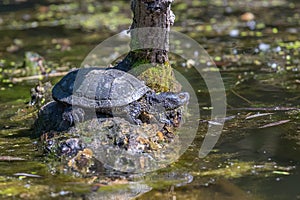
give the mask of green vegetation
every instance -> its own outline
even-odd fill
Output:
[[[51,160],[55,155],[45,158],[35,145],[38,139],[33,137],[32,126],[37,110],[27,105],[30,99],[30,89],[40,82],[50,81],[54,84],[64,73],[73,68],[78,68],[88,52],[105,39],[122,30],[128,29],[131,23],[131,15],[128,1],[95,1],[44,0],[35,5],[32,1],[14,1],[4,0],[1,6],[0,19],[0,106],[0,166],[1,170],[0,183],[0,199],[47,199],[52,198],[77,199],[91,195],[102,194],[111,195],[118,191],[136,191],[132,186],[133,182],[146,185],[153,190],[137,199],[171,198],[184,199],[296,199],[299,192],[297,183],[293,180],[299,180],[299,147],[300,143],[299,126],[300,52],[299,29],[300,28],[299,1],[271,0],[221,1],[177,0],[172,4],[176,19],[173,30],[182,32],[196,40],[208,53],[214,61],[222,75],[227,94],[228,114],[221,138],[211,153],[204,159],[198,158],[198,152],[209,125],[211,108],[210,98],[204,81],[193,68],[195,60],[185,60],[170,54],[170,63],[165,63],[163,71],[155,65],[140,75],[147,84],[158,91],[178,90],[180,84],[174,78],[171,66],[186,77],[192,86],[198,98],[201,113],[198,133],[193,143],[178,161],[162,170],[144,175],[139,179],[135,177],[127,183],[121,181],[111,185],[112,180],[103,180],[96,177],[83,178],[78,174],[66,169],[65,163]],[[199,60],[207,72],[213,69],[207,59]],[[137,63],[136,74],[140,73],[144,63]],[[253,13],[254,19],[241,17],[248,12]],[[188,183],[186,174],[193,176],[193,181]],[[287,187],[291,192],[286,192]]]

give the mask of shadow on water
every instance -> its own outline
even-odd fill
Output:
[[[198,97],[201,116],[197,136],[190,146],[177,162],[160,171],[148,174],[126,186],[103,187],[93,183],[93,177],[86,179],[65,174],[47,163],[35,145],[36,139],[31,139],[32,132],[31,127],[35,113],[30,113],[24,104],[29,101],[30,95],[29,91],[39,80],[34,80],[12,83],[9,74],[21,68],[25,51],[36,51],[52,62],[53,71],[66,70],[78,66],[83,58],[94,46],[107,37],[129,26],[130,19],[121,22],[122,26],[111,26],[92,27],[85,24],[72,24],[72,27],[67,26],[71,18],[60,19],[63,12],[70,12],[69,17],[86,13],[74,13],[73,7],[63,1],[12,1],[8,0],[0,5],[0,35],[6,39],[0,42],[0,195],[3,199],[22,198],[26,199],[51,198],[82,199],[94,199],[110,195],[117,198],[130,199],[134,197],[138,199],[228,199],[299,199],[300,162],[299,111],[299,76],[300,44],[299,37],[300,5],[298,1],[287,1],[283,0],[273,1],[178,1],[174,2],[174,11],[177,17],[174,29],[186,34],[195,39],[204,47],[220,69],[226,89],[228,109],[226,121],[221,137],[213,150],[207,157],[200,159],[198,153],[207,129],[210,112],[210,101],[209,93],[202,78],[197,76],[185,61],[171,61],[188,80]],[[110,16],[123,16],[118,5],[128,7],[126,15],[130,18],[129,5],[124,1],[104,1],[116,9]],[[103,15],[111,11],[100,2],[91,0],[89,11],[94,14],[92,6],[101,7]],[[51,2],[62,6],[48,14]],[[245,12],[251,12],[256,18],[243,20]],[[65,6],[68,10],[62,12],[58,10]],[[41,25],[36,26],[33,22],[38,20]],[[24,27],[23,24],[30,24],[34,27]],[[54,83],[59,79],[50,80]],[[198,123],[198,120],[188,123]],[[53,24],[53,20],[60,23]]]

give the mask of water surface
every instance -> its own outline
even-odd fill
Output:
[[[87,179],[61,173],[54,167],[50,165],[37,149],[35,143],[37,139],[32,136],[33,117],[28,114],[27,104],[30,99],[30,88],[37,84],[38,80],[32,79],[28,81],[12,82],[12,78],[30,76],[24,72],[23,60],[25,52],[30,51],[36,52],[43,56],[50,64],[52,72],[61,72],[78,67],[86,55],[98,44],[105,39],[129,27],[131,15],[127,1],[89,1],[85,4],[80,1],[28,1],[3,1],[0,5],[0,64],[1,68],[0,75],[0,194],[2,199],[86,199],[90,199],[103,197],[136,196],[141,195],[136,199],[165,199],[169,198],[186,199],[299,199],[299,163],[300,159],[299,115],[298,106],[299,102],[300,24],[300,4],[297,0],[249,1],[175,1],[173,7],[177,18],[173,29],[186,34],[199,42],[207,51],[219,68],[225,85],[227,98],[227,118],[222,135],[214,149],[207,157],[200,159],[197,154],[207,129],[211,105],[208,92],[203,79],[192,70],[182,66],[185,61],[171,60],[175,68],[183,73],[193,87],[198,97],[201,114],[200,119],[188,123],[200,124],[195,140],[177,162],[159,172],[147,175],[139,180],[141,184],[126,188],[116,188],[107,191],[99,189],[98,192],[92,192],[93,184]],[[240,17],[247,12],[251,12],[256,18],[247,22]],[[55,77],[44,81],[58,82],[59,77]],[[253,117],[248,117],[265,113],[269,114]],[[32,174],[29,177],[20,173]]]

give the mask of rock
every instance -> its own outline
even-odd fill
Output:
[[[173,125],[165,124],[148,124],[136,125],[131,123],[120,117],[106,118],[93,118],[84,122],[79,123],[65,131],[57,131],[49,130],[50,126],[58,128],[58,124],[53,122],[50,116],[56,116],[56,118],[60,118],[64,108],[56,102],[51,102],[41,111],[44,117],[40,119],[48,125],[40,124],[39,130],[43,130],[41,137],[43,151],[58,157],[64,157],[69,166],[76,170],[80,169],[80,173],[84,174],[96,170],[91,170],[86,166],[82,166],[82,163],[86,163],[89,166],[93,166],[94,161],[86,161],[92,157],[96,160],[102,162],[107,169],[114,169],[118,171],[135,172],[144,171],[148,171],[165,166],[174,160],[178,155],[178,137],[176,134],[176,126],[180,126],[181,118],[181,110],[177,109],[167,114],[167,118],[177,122]],[[80,162],[74,162],[74,160],[83,159],[83,152],[90,152],[90,156],[85,156],[84,161]],[[74,163],[81,163],[79,167],[74,166]],[[83,168],[87,171],[85,173],[81,172]],[[71,165],[69,160],[73,160]]]

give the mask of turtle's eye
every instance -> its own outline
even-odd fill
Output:
[[[190,97],[189,93],[185,92],[183,92],[178,95],[181,103],[183,104],[188,102],[188,101]]]
[[[178,107],[183,105],[188,102],[189,98],[189,94],[186,92],[182,92],[184,93],[174,94],[172,93],[168,94],[168,95],[165,100],[164,105],[165,103],[165,108],[168,109],[173,109],[178,108]]]
[[[185,99],[186,98],[185,95],[181,95],[183,94],[179,95],[180,100],[181,99]]]

